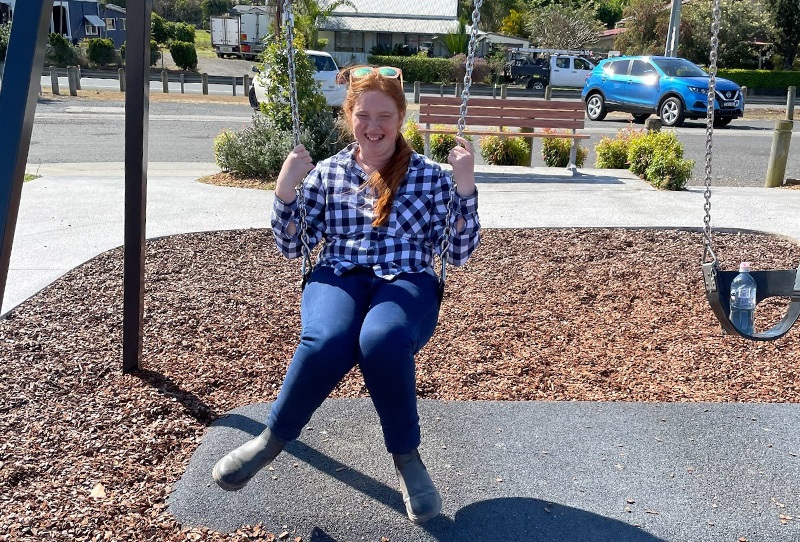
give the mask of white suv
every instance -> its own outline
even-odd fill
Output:
[[[347,85],[338,82],[337,77],[339,73],[339,68],[331,55],[325,52],[309,50],[305,52],[315,66],[314,79],[318,84],[330,107],[341,107],[346,95]],[[254,109],[258,109],[260,104],[267,101],[266,90],[260,77],[256,75],[249,93],[249,102]]]

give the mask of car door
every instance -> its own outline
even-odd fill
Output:
[[[624,103],[625,97],[625,87],[629,63],[628,59],[608,61],[603,67],[602,83],[601,87],[604,93],[606,101],[613,104],[619,104]]]
[[[639,109],[652,111],[656,108],[659,94],[659,78],[658,73],[649,61],[642,59],[635,59],[630,62],[629,72],[624,85],[625,93],[624,98],[628,105],[634,108]]]

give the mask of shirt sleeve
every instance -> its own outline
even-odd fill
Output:
[[[278,248],[286,258],[296,258],[302,255],[302,242],[300,232],[300,210],[298,198],[288,204],[283,201],[275,195],[271,219],[272,232]],[[310,252],[318,244],[323,235],[324,227],[325,193],[322,187],[322,176],[318,170],[314,169],[302,183],[303,196],[306,213],[306,230],[308,234],[308,247]],[[295,224],[295,233],[291,236],[287,231],[289,224]]]
[[[480,223],[478,213],[478,196],[477,187],[473,194],[465,197],[460,196],[457,192],[453,191],[454,199],[450,201],[450,193],[452,182],[450,175],[444,171],[440,171],[435,197],[435,225],[437,242],[434,248],[437,254],[441,256],[442,248],[442,238],[445,232],[444,226],[447,214],[448,206],[452,205],[453,210],[451,214],[449,243],[447,262],[457,266],[464,265],[480,242]],[[460,231],[455,230],[457,223],[462,217],[465,223]]]

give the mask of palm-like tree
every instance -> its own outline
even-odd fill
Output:
[[[351,0],[334,0],[330,2],[325,2],[323,6],[319,0],[297,0],[295,3],[295,24],[299,33],[303,34],[307,46],[311,49],[319,49],[318,34],[318,23],[322,20],[329,16],[340,7],[345,6],[356,9],[356,7]]]

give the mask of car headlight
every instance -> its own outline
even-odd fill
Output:
[[[708,91],[708,89],[706,88],[702,88],[693,86],[689,86],[688,89],[693,92],[705,95],[707,95]]]

